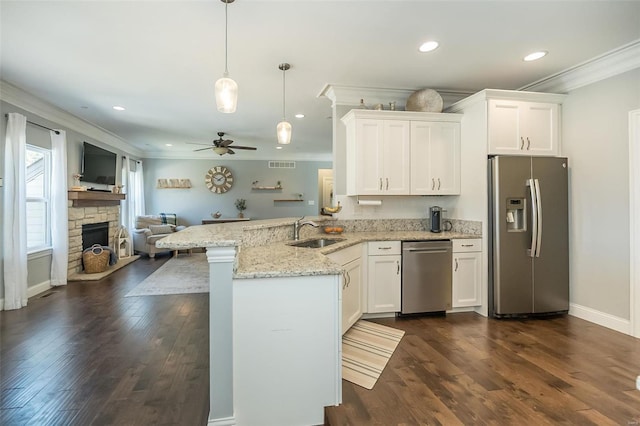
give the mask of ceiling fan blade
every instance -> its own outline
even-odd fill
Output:
[[[208,150],[214,148],[212,147],[206,147],[208,148],[203,148],[194,150],[194,152]]]
[[[238,146],[236,146],[234,145],[233,148],[236,149],[253,150],[257,150],[257,148],[255,147]]]
[[[220,141],[220,145],[226,147],[233,143],[233,140],[222,140],[224,141]]]
[[[227,153],[230,154],[234,155],[235,153],[232,149],[228,148],[227,149]]]

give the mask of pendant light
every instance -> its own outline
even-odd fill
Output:
[[[216,102],[218,111],[225,113],[233,113],[236,111],[238,91],[238,85],[234,80],[228,77],[227,45],[228,35],[228,23],[227,8],[229,3],[233,3],[235,0],[221,0],[225,5],[225,70],[222,78],[218,79],[215,84],[215,90]]]
[[[286,63],[279,64],[279,69],[283,71],[283,117],[282,121],[278,123],[277,128],[277,136],[278,144],[290,144],[291,140],[292,131],[292,127],[290,123],[286,121],[285,108],[285,72],[290,69],[290,64]]]

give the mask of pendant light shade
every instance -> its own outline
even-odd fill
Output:
[[[283,120],[283,121],[279,122],[277,126],[277,136],[278,144],[290,144],[291,140],[292,131],[292,127],[289,122]]]
[[[227,73],[225,73],[223,77],[217,80],[215,86],[215,90],[216,102],[218,111],[225,113],[235,113],[237,105],[238,87],[237,83],[232,79],[227,77]]]
[[[283,71],[283,118],[281,122],[277,126],[277,138],[278,144],[290,144],[291,140],[292,132],[292,127],[290,123],[286,121],[285,108],[285,72],[290,68],[290,64],[286,63],[279,64],[279,69]]]
[[[236,82],[228,76],[228,63],[227,59],[228,53],[228,35],[228,23],[227,8],[229,3],[233,3],[234,0],[221,0],[225,5],[225,71],[222,78],[217,80],[215,86],[215,94],[217,107],[218,111],[225,113],[235,113],[237,105],[238,87]]]

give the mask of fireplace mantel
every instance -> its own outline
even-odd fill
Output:
[[[125,200],[125,194],[121,194],[98,191],[68,191],[68,199],[72,201],[72,207],[86,207],[109,206],[119,205],[121,200]]]

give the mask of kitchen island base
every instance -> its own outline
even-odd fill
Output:
[[[341,401],[341,296],[339,275],[287,277],[250,279],[237,279],[233,281],[233,336],[234,408],[236,425],[307,425],[324,423],[324,406],[338,405]]]

